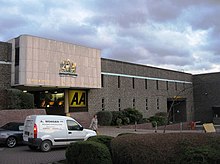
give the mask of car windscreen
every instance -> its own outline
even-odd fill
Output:
[[[8,123],[1,127],[2,129],[9,130],[19,131],[19,126],[20,126],[24,125],[21,123],[17,123],[11,122],[9,123]]]

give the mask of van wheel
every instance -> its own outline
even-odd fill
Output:
[[[43,141],[41,145],[41,151],[46,152],[50,151],[51,149],[51,142],[49,141]]]
[[[9,137],[6,142],[7,147],[12,148],[16,146],[17,142],[15,137]]]

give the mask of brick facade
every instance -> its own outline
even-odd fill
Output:
[[[195,118],[196,121],[207,122],[212,122],[214,117],[213,107],[218,107],[220,110],[220,100],[219,96],[220,90],[219,83],[220,85],[220,73],[218,72],[219,73],[214,73],[195,75],[193,77],[193,82],[194,86],[193,90],[194,94]],[[220,115],[218,116],[219,118],[220,116]]]
[[[185,113],[186,117],[183,121],[193,120],[193,108],[192,81],[192,75],[190,74],[151,67],[135,64],[112,60],[106,59],[102,59],[102,64],[103,84],[104,86],[100,89],[93,89],[88,92],[89,98],[89,112],[94,113],[101,110],[104,105],[104,110],[117,111],[119,110],[119,105],[121,110],[126,108],[133,107],[139,110],[143,113],[144,117],[148,118],[158,112],[167,112],[167,102],[169,98],[173,98],[175,96],[180,96],[186,99],[186,109]],[[182,82],[175,83],[174,81],[185,81],[191,83],[180,83]],[[115,73],[115,75],[108,75],[104,73]],[[141,78],[143,77],[150,77],[146,80]],[[148,109],[146,109],[146,98],[147,100],[147,105]],[[151,78],[156,78],[153,80],[149,79]],[[158,78],[160,80],[154,80]],[[147,86],[145,85],[147,80]],[[173,80],[173,82],[168,80]]]
[[[10,65],[11,60],[11,56],[12,48],[11,44],[3,42],[0,42],[0,80],[0,109],[5,109],[7,105],[6,103],[7,101],[5,94],[6,96],[6,89],[9,88],[10,88],[11,82],[11,63]]]

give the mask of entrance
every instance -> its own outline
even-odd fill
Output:
[[[67,90],[67,98],[66,98],[65,94],[64,89],[60,89],[58,90],[51,90],[43,91],[33,92],[34,95],[35,105],[37,108],[42,108],[46,109],[47,114],[60,115],[65,115],[67,114],[65,111],[65,103],[67,99],[67,106],[68,112],[86,112],[88,111],[87,92],[86,90]]]
[[[168,113],[170,109],[169,119],[170,117],[169,122],[175,123],[184,122],[187,120],[186,115],[186,100],[185,98],[177,99],[177,100],[172,98],[168,98],[170,99],[167,99],[167,111]]]

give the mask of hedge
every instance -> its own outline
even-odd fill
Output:
[[[80,142],[77,142],[70,144],[66,150],[66,162],[69,164],[112,164],[111,155],[107,147],[103,144],[97,142],[91,141],[84,141]]]
[[[143,117],[142,113],[135,109],[129,108],[127,108],[121,111],[112,111],[112,120],[111,125],[119,125],[123,124],[121,125],[134,124],[136,122],[138,123],[143,121]]]
[[[112,113],[109,111],[101,111],[97,113],[98,124],[102,126],[109,126],[111,124],[112,118]]]
[[[153,127],[155,127],[157,123],[157,126],[161,126],[167,124],[167,113],[163,112],[158,112],[160,113],[157,113],[153,116],[148,119],[152,124]]]
[[[112,157],[113,163],[122,164],[131,164],[142,163],[146,164],[157,163],[170,164],[198,163],[220,163],[220,136],[216,134],[194,133],[172,133],[158,134],[152,133],[154,134],[139,134],[131,135],[133,134],[119,136],[113,139],[111,143],[112,151]]]
[[[138,123],[141,119],[142,121],[143,116],[142,113],[135,109],[131,108],[125,108],[127,109],[123,109],[125,110],[123,111],[125,116],[128,118],[129,118],[131,124],[132,122],[134,124],[136,121]]]
[[[91,137],[87,140],[90,141],[92,141],[100,143],[106,145],[110,152],[111,152],[111,141],[114,137],[103,135],[99,135]]]

